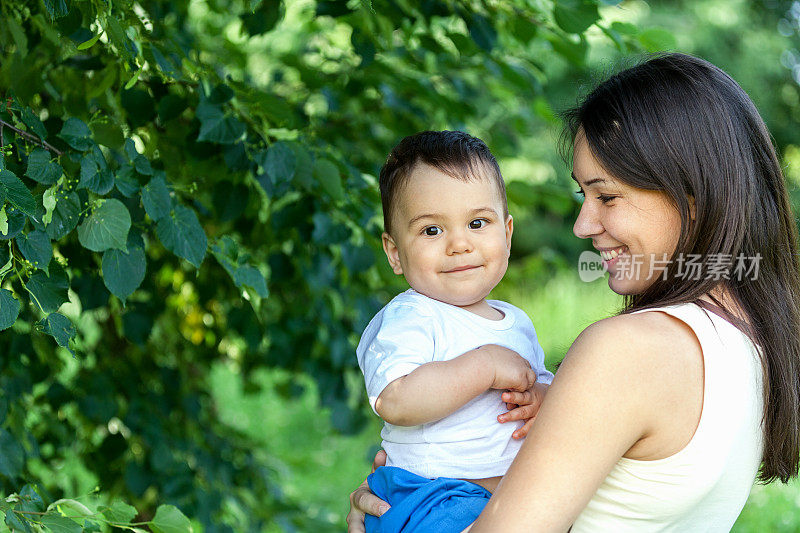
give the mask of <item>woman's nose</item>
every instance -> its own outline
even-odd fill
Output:
[[[581,238],[590,238],[603,232],[603,228],[596,211],[590,206],[590,202],[584,201],[573,226],[573,232],[576,237]]]

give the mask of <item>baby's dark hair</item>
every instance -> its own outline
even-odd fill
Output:
[[[494,182],[501,197],[504,219],[508,214],[505,186],[500,170],[495,158],[487,146],[482,140],[460,131],[424,131],[404,138],[394,147],[380,171],[379,182],[383,211],[385,231],[391,233],[391,222],[397,195],[406,182],[417,164],[424,163],[455,179],[466,181],[471,181],[486,176]]]

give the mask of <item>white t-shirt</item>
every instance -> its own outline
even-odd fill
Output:
[[[364,376],[370,403],[374,411],[376,399],[387,385],[425,363],[450,360],[483,345],[496,344],[509,348],[528,360],[537,374],[537,382],[549,384],[554,376],[544,367],[544,354],[531,321],[523,311],[505,302],[487,299],[488,304],[505,314],[501,320],[490,320],[463,309],[428,297],[410,289],[397,296],[374,317],[364,331],[357,349],[358,362]],[[385,423],[382,433],[382,445],[388,455],[387,466],[396,466],[427,478],[446,477],[474,479],[504,475],[523,442],[512,438],[511,434],[521,426],[522,422],[499,424],[497,416],[507,411],[499,390],[488,390],[453,413],[437,421],[416,426],[406,427]]]

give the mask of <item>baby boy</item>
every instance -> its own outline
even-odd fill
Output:
[[[373,318],[362,335],[357,351],[371,406],[385,423],[381,436],[388,462],[368,478],[372,491],[392,506],[381,518],[367,516],[367,532],[412,531],[461,531],[477,517],[522,444],[513,437],[523,423],[500,424],[499,419],[508,410],[500,395],[505,390],[537,390],[540,396],[554,377],[544,368],[544,356],[531,321],[523,311],[505,302],[485,299],[506,273],[514,222],[507,209],[505,186],[495,159],[483,141],[457,131],[426,131],[403,139],[392,151],[379,175],[385,227],[383,247],[394,273],[403,275],[411,288],[397,296]]]

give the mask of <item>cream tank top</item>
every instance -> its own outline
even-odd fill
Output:
[[[680,319],[693,329],[701,345],[704,361],[704,396],[700,420],[692,439],[682,450],[667,458],[649,461],[620,458],[572,527],[572,533],[595,532],[726,532],[730,530],[746,501],[760,466],[763,448],[762,419],[763,413],[762,372],[756,347],[745,334],[721,317],[694,304],[681,304],[673,306],[644,310],[639,312],[660,311]]]

